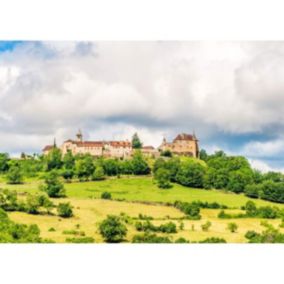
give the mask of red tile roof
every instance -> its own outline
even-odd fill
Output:
[[[143,146],[142,149],[149,150],[153,150],[156,149],[152,146]]]
[[[174,140],[174,141],[181,140],[185,140],[190,141],[195,140],[194,136],[190,134],[187,134],[184,133],[177,135],[175,139]]]
[[[43,149],[42,151],[47,151],[51,150],[54,146],[52,145],[46,145]]]

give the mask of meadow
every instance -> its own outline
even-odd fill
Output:
[[[73,207],[74,217],[65,219],[54,215],[33,215],[22,212],[13,212],[9,213],[10,218],[17,222],[27,224],[36,224],[40,227],[42,237],[51,239],[60,243],[65,242],[68,237],[85,236],[92,237],[99,243],[104,241],[98,230],[98,225],[108,214],[118,215],[123,214],[133,219],[127,224],[128,232],[125,241],[130,242],[133,236],[137,234],[134,224],[139,214],[151,216],[153,224],[158,225],[171,221],[179,227],[183,222],[183,229],[173,234],[168,234],[173,241],[181,237],[194,242],[200,241],[209,237],[215,237],[224,238],[227,242],[234,243],[246,242],[245,233],[250,230],[261,232],[263,228],[261,224],[263,220],[258,218],[221,219],[217,217],[221,209],[201,209],[201,220],[187,220],[182,212],[171,206],[167,206],[165,203],[177,201],[190,202],[199,200],[205,202],[216,202],[228,206],[227,212],[241,212],[240,208],[249,200],[253,200],[257,206],[276,206],[282,209],[284,205],[257,199],[251,199],[242,194],[237,194],[220,190],[194,189],[175,184],[169,189],[159,189],[150,177],[124,177],[119,178],[115,177],[101,181],[65,183],[67,198],[53,199],[54,203],[69,201]],[[0,188],[7,188],[15,190],[22,194],[39,192],[38,188],[42,180],[31,179],[20,185],[8,185],[0,182]],[[230,232],[227,228],[229,222],[235,222],[239,227],[235,233]],[[101,192],[110,192],[113,200],[101,200]],[[201,225],[209,221],[212,225],[208,231],[203,231]],[[281,219],[267,220],[278,228]]]

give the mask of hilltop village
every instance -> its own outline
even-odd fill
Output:
[[[75,140],[69,139],[67,140],[59,147],[64,155],[69,151],[71,151],[73,155],[80,154],[89,154],[95,157],[106,157],[113,158],[126,159],[131,157],[133,152],[133,148],[132,142],[127,140],[117,141],[85,141],[83,138],[83,133],[79,130],[77,134]],[[173,141],[169,142],[164,138],[160,146],[156,148],[150,145],[141,147],[141,151],[144,155],[148,156],[157,157],[163,152],[168,151],[176,155],[180,155],[194,157],[198,157],[199,153],[198,139],[196,138],[195,134],[188,134],[182,133],[177,135]],[[48,155],[48,153],[56,146],[55,142],[54,145],[46,145],[42,151],[44,155]]]

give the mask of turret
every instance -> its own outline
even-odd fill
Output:
[[[79,129],[78,133],[76,135],[78,141],[81,142],[83,141],[83,136],[80,129]]]

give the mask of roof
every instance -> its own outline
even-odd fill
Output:
[[[153,150],[156,149],[152,146],[143,146],[142,149],[149,150]]]
[[[174,141],[181,140],[185,140],[189,141],[196,140],[196,139],[195,135],[188,134],[182,133],[183,134],[178,134],[174,140]]]
[[[54,146],[52,145],[46,145],[43,149],[42,151],[47,151],[51,150]]]
[[[131,147],[131,142],[127,141],[78,141],[68,140],[64,142],[70,142],[74,144],[78,147],[102,147],[105,145],[110,145],[113,147],[117,147],[115,148],[122,147]]]

